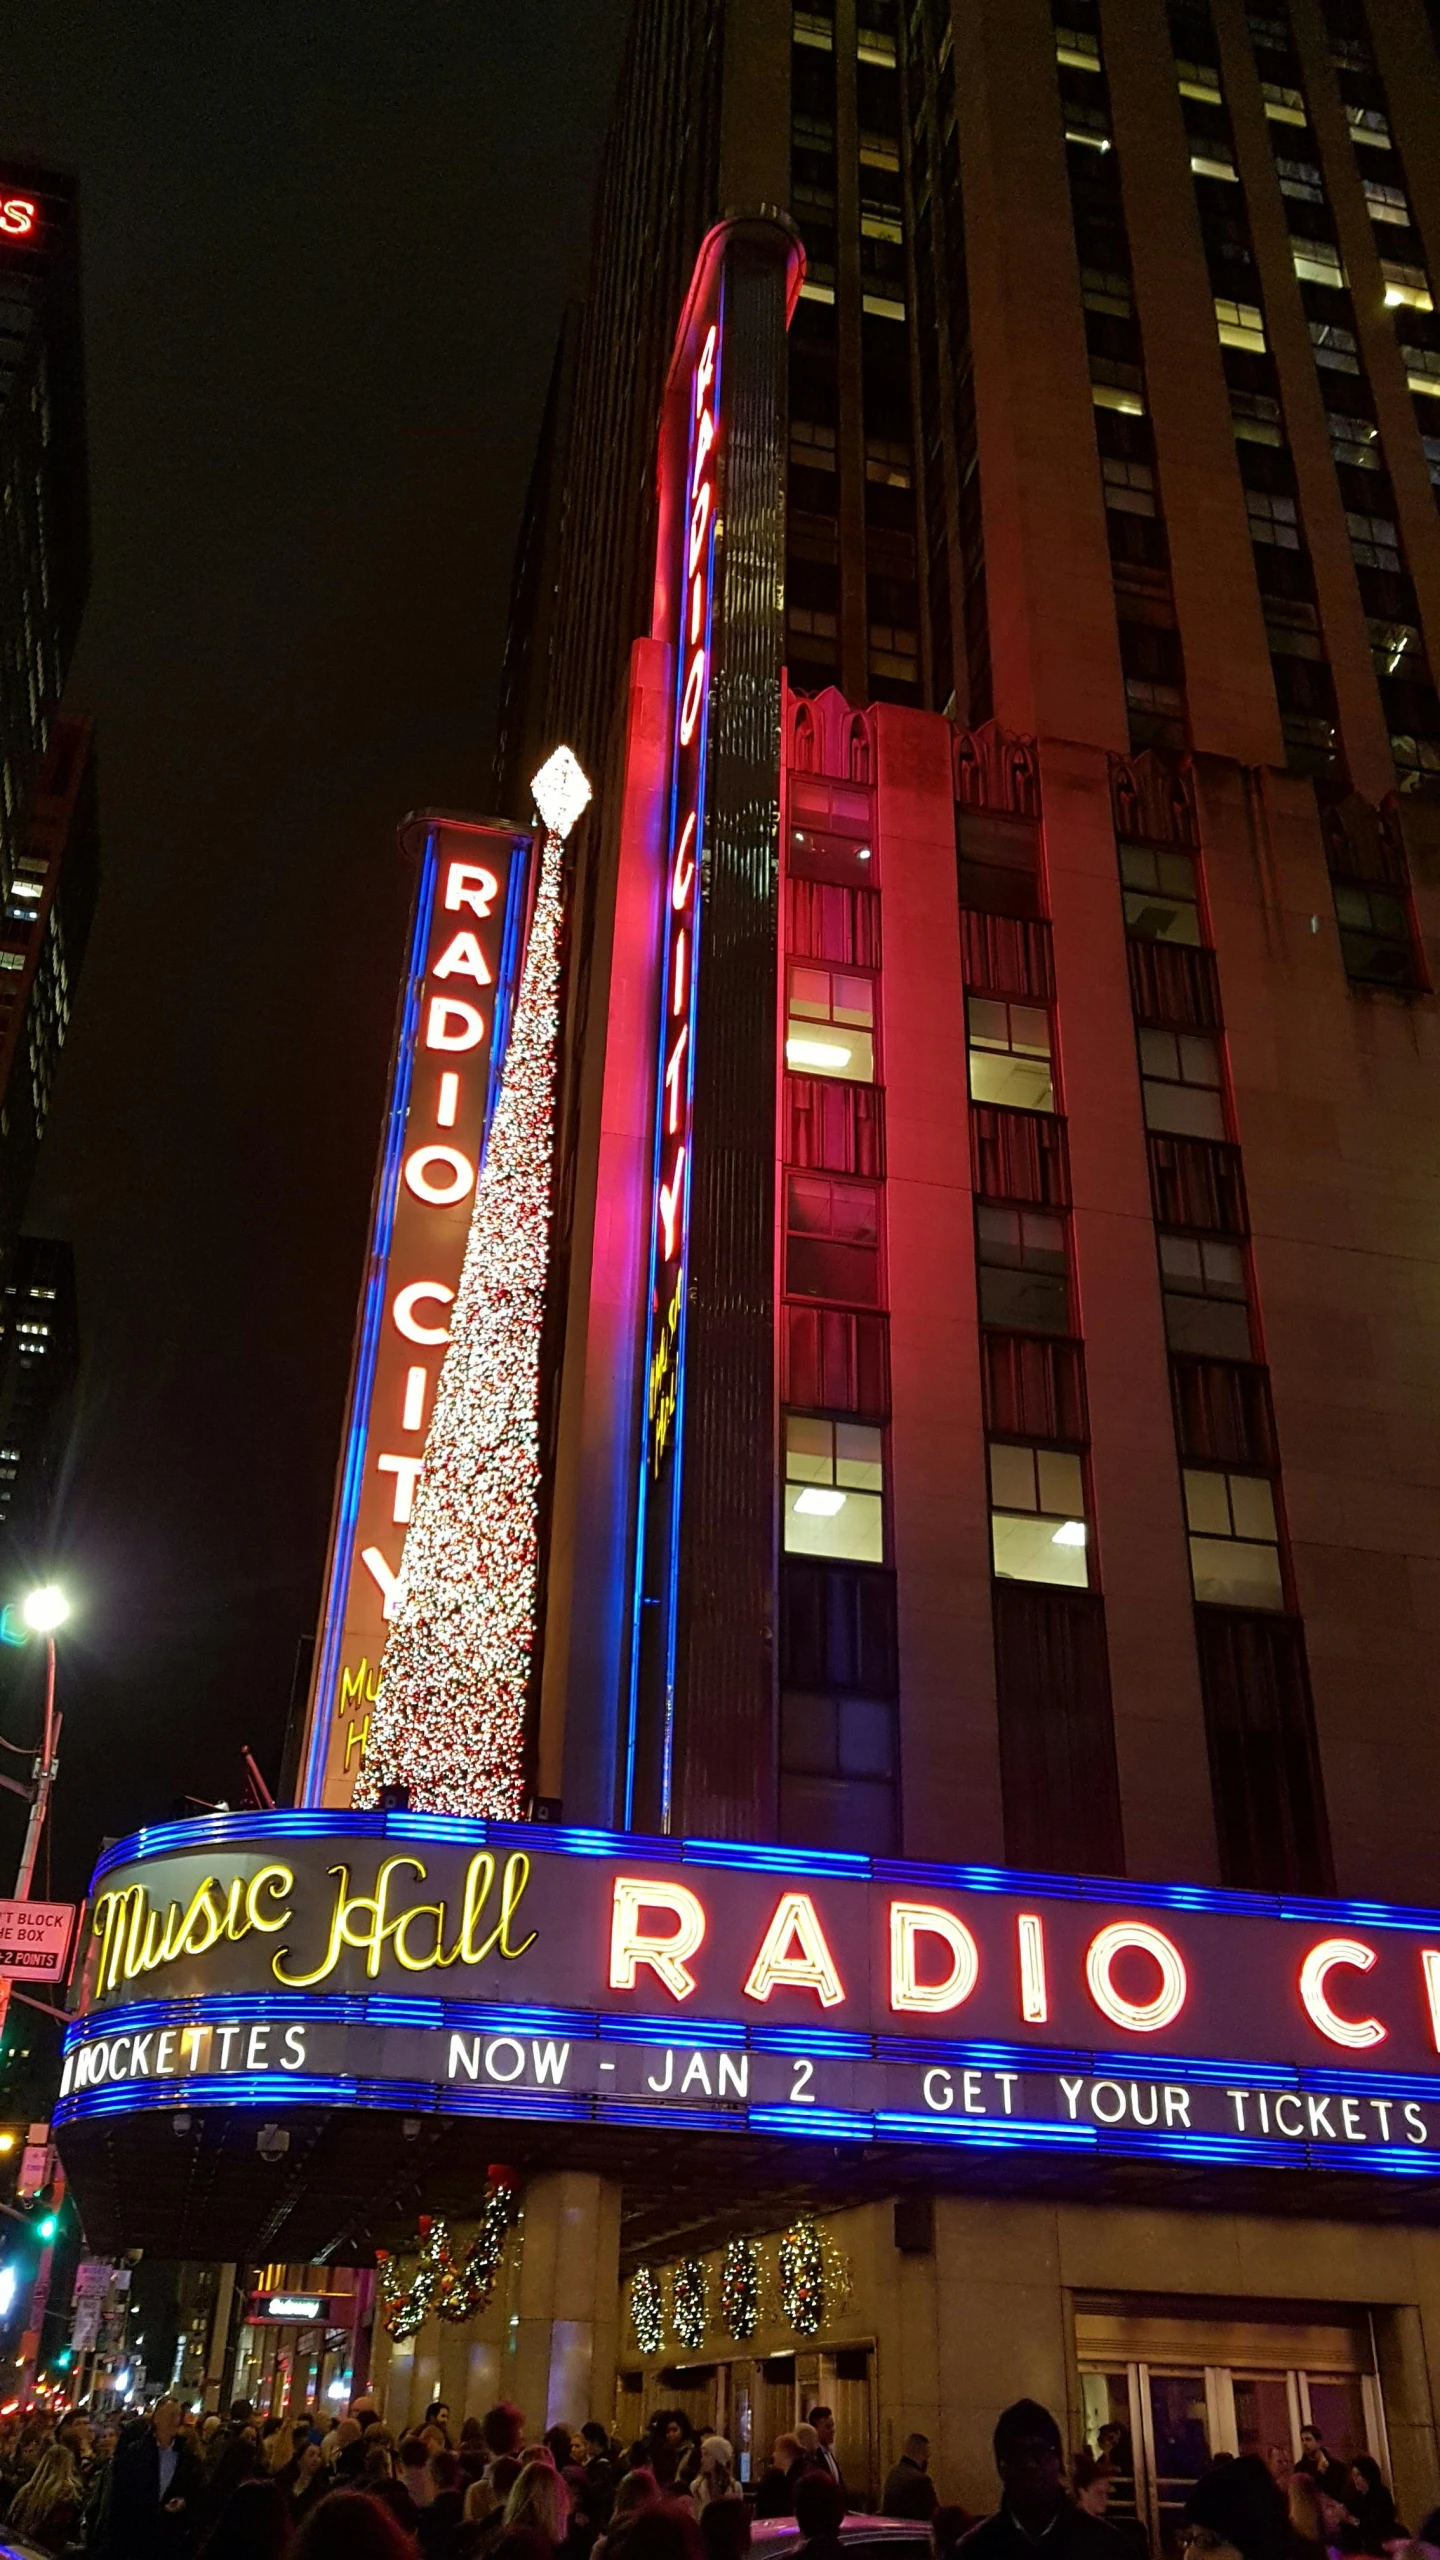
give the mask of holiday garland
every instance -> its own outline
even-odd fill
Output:
[[[441,2216],[419,2217],[418,2263],[407,2287],[391,2252],[376,2250],[382,2319],[390,2335],[399,2343],[416,2334],[432,2314],[455,2325],[469,2321],[490,2299],[509,2232],[517,2218],[519,2190],[512,2171],[491,2167],[476,2236],[458,2265],[451,2249],[447,2224]]]
[[[663,2345],[665,2330],[663,2291],[659,2280],[648,2266],[641,2266],[635,2271],[630,2288],[631,2317],[641,2351],[647,2355],[658,2353]]]
[[[677,2264],[672,2278],[672,2321],[675,2333],[681,2344],[693,2350],[702,2347],[709,2324],[709,2293],[708,2270],[703,2259],[692,2257]]]
[[[722,2258],[720,2295],[722,2320],[728,2335],[737,2342],[749,2339],[759,2326],[761,2269],[759,2253],[753,2240],[739,2237],[728,2244]]]

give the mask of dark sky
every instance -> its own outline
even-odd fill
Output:
[[[91,601],[67,701],[99,720],[105,882],[28,1224],[76,1243],[87,1379],[60,1556],[78,1615],[64,1642],[56,1885],[81,1886],[98,1836],[165,1812],[176,1794],[235,1795],[244,1741],[274,1776],[297,1636],[314,1623],[408,893],[393,828],[412,805],[485,808],[511,554],[561,307],[580,284],[598,149],[623,31],[625,0],[57,0],[6,13],[0,36],[0,149],[77,169],[82,181],[95,563]]]

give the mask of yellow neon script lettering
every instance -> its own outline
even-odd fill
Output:
[[[380,1868],[373,1894],[351,1894],[349,1867],[339,1866],[327,1871],[338,1881],[324,1954],[311,1972],[297,1973],[283,1969],[291,1948],[277,1950],[271,1969],[275,1979],[287,1987],[312,1987],[333,1974],[346,1947],[365,1952],[368,1976],[377,1978],[388,1941],[403,1970],[417,1973],[462,1962],[475,1965],[497,1950],[504,1960],[516,1960],[534,1943],[535,1931],[513,1944],[512,1931],[530,1876],[530,1860],[523,1851],[508,1855],[500,1876],[498,1917],[486,1937],[478,1935],[495,1879],[494,1854],[484,1850],[471,1859],[467,1872],[459,1935],[448,1953],[445,1948],[447,1905],[443,1902],[419,1903],[392,1914],[389,1908],[391,1879],[400,1868],[409,1868],[423,1885],[428,1871],[417,1858],[398,1856],[385,1860]],[[412,1952],[407,1936],[413,1923],[433,1922],[434,1939],[422,1952]]]
[[[267,1918],[259,1905],[262,1894],[284,1901],[294,1892],[294,1873],[285,1865],[269,1864],[249,1878],[237,1877],[226,1886],[212,1874],[201,1881],[187,1907],[174,1900],[162,1911],[150,1903],[140,1883],[98,1897],[91,1928],[102,1943],[95,1987],[100,1993],[114,1988],[122,1976],[128,1981],[189,1955],[204,1955],[223,1936],[237,1943],[253,1929],[270,1934],[286,1926],[291,1916],[288,1907]]]

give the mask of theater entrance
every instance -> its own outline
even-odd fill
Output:
[[[1322,2306],[1279,2306],[1260,2319],[1254,2305],[1170,2305],[1133,2297],[1117,2302],[1091,2297],[1077,2302],[1075,2327],[1086,2444],[1093,2453],[1109,2455],[1115,2470],[1109,2513],[1112,2521],[1142,2532],[1154,2553],[1173,2556],[1186,2503],[1197,2480],[1219,2454],[1259,2453],[1282,2476],[1299,2455],[1301,2427],[1316,2426],[1329,2453],[1340,2463],[1368,2451],[1391,2477],[1372,2333],[1366,2315]]]

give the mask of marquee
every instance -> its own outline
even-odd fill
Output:
[[[149,1830],[111,1849],[93,1881],[86,2012],[68,2030],[57,2124],[147,2108],[336,2106],[846,2141],[1432,2174],[1440,2151],[1440,1912],[748,1846],[424,1816],[300,1811],[226,1815]]]

